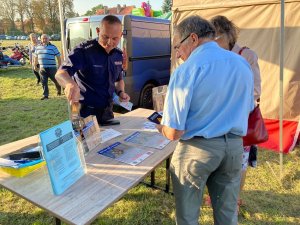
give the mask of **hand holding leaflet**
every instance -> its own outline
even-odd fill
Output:
[[[113,98],[113,102],[118,105],[119,105],[124,108],[128,110],[129,111],[131,111],[133,104],[134,103],[128,102],[130,101],[126,102],[120,101],[120,100],[119,96],[114,93]]]

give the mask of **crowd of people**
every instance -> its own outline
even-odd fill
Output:
[[[233,225],[237,224],[238,205],[241,201],[239,196],[244,184],[251,146],[243,146],[242,137],[246,135],[249,113],[254,109],[255,101],[259,101],[261,89],[260,84],[260,75],[257,55],[250,49],[246,47],[241,47],[237,44],[238,28],[227,18],[223,16],[216,16],[209,21],[197,16],[190,16],[179,23],[174,29],[174,36],[172,45],[178,59],[184,60],[182,64],[176,68],[171,77],[165,102],[162,123],[156,127],[161,134],[171,140],[179,140],[171,161],[171,172],[176,208],[176,225],[198,225],[204,191],[207,186],[213,210],[214,224]],[[53,81],[57,89],[57,95],[61,95],[62,87],[70,104],[81,103],[80,116],[85,117],[92,115],[96,116],[99,124],[106,125],[119,124],[113,119],[112,104],[113,95],[118,95],[121,101],[129,101],[130,97],[126,92],[123,78],[124,60],[123,52],[117,48],[122,34],[122,25],[120,20],[112,15],[105,16],[97,29],[98,37],[81,43],[71,51],[64,63],[56,46],[50,43],[47,35],[43,33],[40,44],[34,34],[30,34],[30,62],[38,83],[42,82],[43,90],[42,100],[48,99],[49,94],[48,85],[48,77]]]

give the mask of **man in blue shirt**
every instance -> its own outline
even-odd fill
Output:
[[[47,34],[42,34],[41,39],[41,45],[37,46],[34,53],[33,52],[34,60],[34,70],[39,72],[41,78],[43,90],[43,97],[40,99],[43,100],[48,99],[49,94],[48,83],[48,78],[50,78],[54,83],[56,87],[57,91],[57,95],[61,95],[61,88],[56,79],[55,80],[55,75],[57,71],[56,58],[58,63],[58,68],[61,64],[61,58],[60,53],[55,45],[54,45],[49,42],[49,38]],[[37,69],[38,65],[39,63],[39,69],[38,67]]]
[[[69,54],[68,59],[57,72],[56,77],[60,83],[65,89],[66,96],[70,103],[77,102],[81,102],[80,116],[85,117],[92,115],[96,115],[99,124],[105,125],[114,123],[112,109],[112,100],[114,92],[118,95],[121,101],[129,101],[130,97],[125,92],[125,85],[123,79],[123,71],[122,66],[123,60],[122,51],[116,47],[121,39],[122,31],[122,26],[121,21],[115,16],[109,15],[103,18],[97,31],[98,33],[98,38],[81,43]]]
[[[214,225],[237,225],[237,201],[239,189],[243,148],[242,143],[242,138],[247,132],[248,115],[254,107],[253,90],[253,76],[250,66],[243,58],[236,54],[221,48],[213,40],[214,30],[210,23],[198,16],[192,16],[182,21],[174,30],[174,47],[177,58],[181,58],[185,62],[176,69],[171,77],[165,102],[162,123],[156,127],[163,135],[171,140],[180,139],[171,160],[171,173],[175,197],[176,209],[176,219],[177,225],[198,225],[204,187],[207,185],[212,202],[214,217]]]

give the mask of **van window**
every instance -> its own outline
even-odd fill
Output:
[[[90,31],[89,27],[89,23],[76,23],[72,24],[69,24],[68,26],[68,30],[69,44],[68,49],[72,49],[77,45],[82,42],[89,39],[89,35]]]
[[[91,28],[91,32],[92,36],[93,39],[97,37],[98,37],[96,30],[96,28],[100,26],[100,22],[91,22],[90,24]]]

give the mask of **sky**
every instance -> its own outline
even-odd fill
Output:
[[[125,3],[127,6],[134,5],[137,7],[140,7],[142,2],[147,2],[147,0],[109,0],[111,1],[103,0],[73,0],[74,8],[75,12],[78,12],[80,16],[81,15],[82,15],[87,11],[91,9],[91,8],[100,4],[102,4],[105,6],[112,7],[116,7],[119,3],[122,7]],[[150,4],[154,10],[161,10],[162,5],[164,1],[165,0],[149,0]]]

